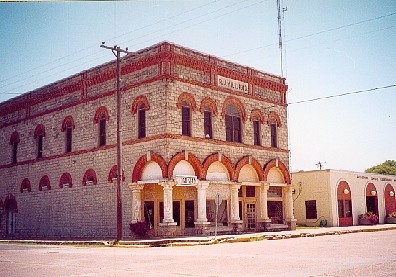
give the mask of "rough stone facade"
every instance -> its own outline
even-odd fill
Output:
[[[238,206],[238,201],[245,205],[245,196],[231,196],[233,184],[240,189],[250,185],[255,186],[256,194],[249,202],[259,205],[264,198],[262,191],[278,184],[283,192],[277,200],[283,203],[281,221],[289,225],[293,218],[290,208],[290,185],[286,91],[285,79],[226,61],[166,42],[139,51],[134,55],[121,58],[121,108],[122,164],[125,179],[121,182],[123,238],[130,238],[129,222],[144,220],[144,201],[156,201],[155,235],[170,235],[161,227],[160,209],[168,210],[167,204],[162,204],[169,184],[161,186],[161,182],[172,182],[177,174],[190,173],[200,182],[209,181],[206,195],[210,201],[217,192],[227,201],[225,210],[230,228],[237,222],[240,230],[261,229],[260,222],[270,222],[266,208],[255,207],[254,224],[247,228],[245,206]],[[1,231],[3,236],[23,238],[114,238],[116,233],[116,171],[117,155],[115,62],[110,62],[17,97],[0,104],[0,167]],[[173,234],[187,234],[184,213],[193,201],[193,220],[201,219],[206,223],[201,204],[206,199],[197,201],[197,187],[174,186],[172,198],[181,200],[180,210],[181,218]],[[241,142],[226,141],[226,122],[227,106],[235,107],[241,123]],[[182,103],[189,104],[191,136],[182,135]],[[213,136],[205,138],[203,110],[211,108]],[[139,107],[145,110],[145,136],[138,139]],[[259,121],[259,134],[261,145],[254,145],[253,119]],[[100,147],[100,119],[104,116],[106,143]],[[72,127],[72,150],[66,152],[67,126]],[[276,122],[276,146],[271,146],[271,125]],[[39,137],[42,138],[42,156],[38,157]],[[219,78],[223,78],[229,82],[219,87]],[[140,183],[143,194],[133,190]],[[205,224],[197,225],[197,230],[206,230]],[[13,161],[13,151],[16,146],[16,161]],[[148,186],[156,181],[156,188]],[[140,197],[137,203],[134,193]],[[138,216],[134,218],[136,207]],[[209,178],[208,172],[215,176]]]

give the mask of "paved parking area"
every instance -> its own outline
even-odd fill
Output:
[[[386,231],[364,232],[307,237],[300,237],[292,239],[266,240],[232,243],[177,247],[128,248],[122,247],[87,246],[59,246],[16,244],[0,244],[0,268],[1,276],[140,276],[396,276],[396,229]]]

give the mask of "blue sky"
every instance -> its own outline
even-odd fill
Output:
[[[287,8],[284,14],[284,73],[289,86],[288,101],[289,147],[291,151],[291,170],[312,170],[320,160],[326,168],[360,171],[389,159],[396,159],[396,86],[396,5],[396,1],[390,0],[373,1],[363,0],[340,1],[336,0],[283,0],[283,7]],[[132,51],[141,49],[163,41],[168,41],[263,71],[280,75],[280,58],[278,45],[276,0],[254,0],[156,1],[73,2],[43,2],[26,3],[0,2],[0,102],[113,59],[112,53],[98,46],[103,40],[109,45],[117,44]],[[296,103],[301,101],[325,97],[344,93],[348,95],[309,102]],[[347,94],[358,91],[362,93]]]

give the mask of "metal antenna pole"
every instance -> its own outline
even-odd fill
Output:
[[[277,4],[278,18],[277,16],[278,22],[278,36],[279,40],[280,58],[280,62],[281,76],[283,76],[283,59],[282,36],[282,25],[281,8],[281,0],[277,0]]]

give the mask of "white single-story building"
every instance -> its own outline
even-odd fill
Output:
[[[292,184],[294,188],[293,196],[294,204],[294,213],[298,225],[315,226],[323,225],[330,226],[345,226],[358,225],[358,221],[359,215],[367,212],[371,212],[378,215],[379,219],[379,223],[383,223],[386,215],[396,210],[395,201],[396,176],[354,172],[328,169],[302,172],[304,171],[292,173]]]

